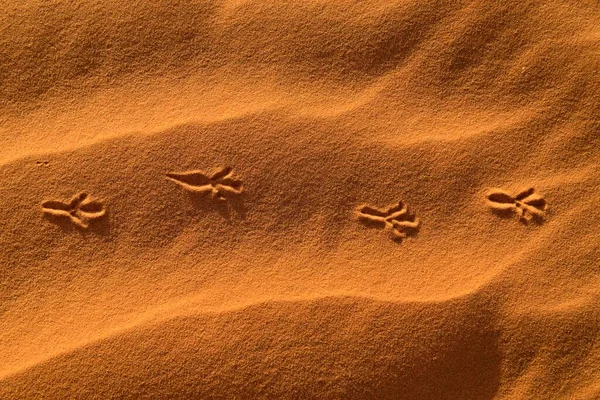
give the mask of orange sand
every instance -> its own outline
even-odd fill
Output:
[[[600,6],[596,0],[538,2],[375,0],[366,2],[225,0],[221,1],[17,0],[4,2],[0,24],[0,399],[282,398],[299,399],[600,399]],[[534,187],[533,199],[517,193]]]

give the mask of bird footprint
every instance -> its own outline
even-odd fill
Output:
[[[420,221],[413,213],[409,212],[408,207],[401,201],[384,210],[366,205],[359,207],[358,212],[358,216],[359,220],[366,224],[377,226],[390,231],[393,240],[400,241],[410,234],[414,233],[419,229]]]
[[[212,174],[208,174],[199,170],[195,170],[179,173],[171,172],[166,174],[167,178],[182,187],[186,190],[193,193],[210,194],[213,199],[224,201],[227,196],[242,194],[243,188],[242,181],[232,177],[233,171],[232,167],[225,167]]]
[[[535,188],[530,188],[521,192],[515,196],[499,188],[493,188],[487,193],[488,204],[493,210],[502,211],[515,211],[523,223],[528,223],[533,219],[543,219],[547,204],[544,198],[540,195],[535,193]]]
[[[84,229],[88,228],[90,223],[103,217],[106,212],[102,203],[91,199],[87,193],[82,192],[75,195],[69,202],[55,201],[46,201],[42,203],[42,209],[43,213],[51,217],[63,218],[69,220],[78,227]]]

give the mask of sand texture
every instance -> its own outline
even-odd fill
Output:
[[[594,0],[502,1],[406,0],[334,1],[226,0],[216,1],[6,0],[0,18],[0,399],[600,399],[600,3]]]

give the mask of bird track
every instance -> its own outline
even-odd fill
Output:
[[[367,205],[360,206],[357,211],[358,219],[368,225],[380,227],[390,232],[393,240],[400,241],[409,235],[417,232],[420,226],[420,219],[415,216],[414,213],[409,212],[408,208],[401,200],[397,203],[392,205],[386,209],[380,209]]]
[[[492,188],[487,194],[488,206],[494,210],[499,211],[512,211],[516,213],[520,221],[527,224],[535,219],[540,221],[544,217],[547,204],[544,198],[540,195],[536,193],[534,188],[529,188],[519,193],[515,196],[504,190],[497,188]]]
[[[214,174],[208,174],[199,170],[194,170],[180,173],[170,172],[166,174],[167,178],[191,193],[206,194],[210,194],[213,199],[224,201],[229,196],[240,195],[243,191],[243,185],[241,180],[233,178],[233,170],[231,167],[219,168]]]
[[[94,200],[84,191],[75,195],[71,200],[67,202],[51,200],[42,203],[42,209],[43,213],[51,217],[62,218],[68,220],[78,227],[84,229],[88,228],[91,223],[105,216],[106,212],[102,202]]]

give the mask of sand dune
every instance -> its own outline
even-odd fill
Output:
[[[600,396],[600,238],[596,231],[600,223],[600,10],[596,2],[532,2],[370,1],[357,4],[329,1],[149,1],[138,4],[112,0],[100,2],[9,2],[0,20],[0,327],[0,398],[185,398],[594,399]]]
[[[115,397],[127,392],[164,397],[230,397],[241,396],[312,397],[329,392],[332,396],[396,398],[398,393],[436,398],[444,391],[449,398],[477,398],[489,396],[497,389],[500,358],[495,342],[496,335],[484,313],[477,318],[468,318],[469,310],[477,307],[472,300],[424,304],[374,302],[367,299],[342,297],[306,301],[265,303],[234,311],[174,318],[159,325],[139,327],[131,331],[80,347],[4,380],[4,385],[18,393],[36,394],[28,387],[27,376],[35,375],[38,380],[37,390],[54,397],[84,396]],[[117,385],[108,386],[99,394],[95,388],[105,379],[105,372],[119,368]],[[62,371],[63,380],[56,382],[55,370]],[[455,342],[455,347],[446,347],[449,338]],[[327,357],[332,352],[337,353],[335,358]],[[141,393],[137,387],[147,386]],[[225,338],[222,332],[231,332]],[[264,335],[266,326],[270,334]],[[206,343],[200,349],[198,343]]]

